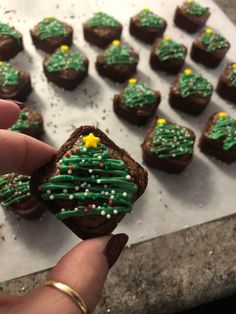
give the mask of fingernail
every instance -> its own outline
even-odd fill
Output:
[[[113,235],[112,237],[107,244],[107,245],[104,252],[105,256],[106,256],[109,268],[111,268],[117,260],[119,257],[125,246],[128,241],[129,237],[125,234],[122,233],[122,234]]]

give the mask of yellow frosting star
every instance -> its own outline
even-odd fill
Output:
[[[69,46],[65,45],[61,45],[60,48],[60,50],[64,50],[65,51],[69,50]]]
[[[150,8],[146,6],[144,8],[145,11],[150,11]]]
[[[4,62],[2,61],[0,61],[0,65],[4,64]]]
[[[138,81],[134,78],[130,78],[132,79],[129,79],[128,83],[131,85],[132,84],[136,84],[137,82]]]
[[[190,69],[185,69],[184,72],[185,75],[189,75],[192,74],[192,70]]]
[[[166,34],[163,38],[164,40],[169,41],[171,40],[171,37],[167,35]]]
[[[95,134],[91,133],[88,135],[83,137],[82,139],[85,144],[85,147],[87,148],[94,147],[92,148],[97,148],[97,144],[100,142],[100,138],[93,135]]]
[[[188,3],[192,3],[194,1],[192,0],[187,0]]]
[[[212,34],[213,32],[214,31],[210,28],[206,28],[208,29],[205,29],[205,32],[209,34]]]
[[[119,46],[120,44],[120,40],[113,40],[112,44],[115,46]]]
[[[53,19],[53,16],[46,16],[45,19]]]
[[[161,124],[165,124],[166,123],[166,119],[162,118],[159,118],[156,120],[156,124],[160,125]]]
[[[232,63],[232,68],[235,69],[236,69],[236,63],[234,63],[233,65]]]
[[[218,115],[219,118],[227,118],[228,116],[228,114],[224,112],[219,112]]]

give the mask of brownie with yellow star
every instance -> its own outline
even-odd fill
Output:
[[[199,73],[195,72],[188,68],[181,73],[173,83],[170,89],[169,98],[169,103],[172,108],[179,110],[192,115],[198,115],[202,113],[210,102],[213,91],[213,87],[211,83]]]
[[[192,60],[203,65],[208,68],[217,68],[224,58],[230,48],[230,44],[228,40],[218,32],[217,32],[210,28],[205,28],[200,34],[194,41],[192,45],[190,55]]]
[[[225,112],[217,112],[212,115],[208,120],[204,128],[201,136],[199,142],[199,147],[201,151],[206,154],[216,158],[223,162],[228,163],[232,163],[236,161],[236,119]]]
[[[186,127],[178,125],[163,118],[157,118],[154,122],[152,126],[149,130],[145,139],[142,145],[143,159],[145,164],[150,167],[153,168],[170,173],[177,174],[183,171],[188,165],[191,161],[193,156],[194,148],[195,136],[194,132],[190,129]]]
[[[230,101],[235,104],[236,104],[236,63],[231,63],[227,65],[220,77],[217,85],[216,90],[219,96],[225,99]]]
[[[48,207],[50,211],[72,231],[78,236],[83,239],[106,235],[111,233],[126,214],[131,212],[133,204],[144,192],[147,185],[147,171],[133,159],[129,155],[126,151],[120,148],[99,129],[91,126],[82,126],[76,129],[67,141],[58,151],[54,157],[50,162],[34,172],[31,178],[31,191],[34,196]]]
[[[210,15],[210,11],[208,7],[204,7],[198,2],[194,0],[186,0],[181,6],[177,6],[174,17],[174,22],[176,26],[183,30],[184,30],[189,33],[195,33],[197,32],[204,27]]]

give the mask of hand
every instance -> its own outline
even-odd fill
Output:
[[[77,292],[83,299],[87,305],[90,313],[93,311],[99,299],[109,268],[115,263],[128,240],[128,236],[124,234],[113,235],[87,240],[82,242],[75,247],[63,257],[49,274],[49,279],[61,282],[67,285]],[[50,160],[55,153],[54,149],[48,145],[25,135],[11,132],[6,130],[0,130],[0,143],[1,147],[0,154],[0,174],[15,172],[25,174],[30,174],[35,169],[41,166]],[[52,314],[70,314],[81,313],[77,305],[66,295],[62,292],[50,286],[42,286],[33,290],[29,293],[23,296],[11,296],[0,293],[0,313],[16,314],[39,314],[43,313]],[[19,115],[19,108],[14,103],[0,100],[0,128],[8,128],[16,121]]]

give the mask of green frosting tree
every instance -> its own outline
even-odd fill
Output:
[[[139,15],[139,22],[141,26],[145,27],[158,27],[158,28],[163,26],[163,21],[162,19],[147,8],[146,8],[140,12]]]
[[[108,65],[117,64],[136,64],[139,62],[134,57],[130,48],[124,44],[121,44],[119,40],[114,40],[112,44],[105,50],[105,61]]]
[[[166,61],[170,59],[175,59],[184,60],[185,56],[185,49],[183,45],[177,43],[167,36],[165,36],[159,43],[156,48],[156,54],[161,61]]]
[[[20,73],[17,69],[15,69],[11,63],[5,62],[0,61],[0,85],[4,85],[2,86],[9,85],[16,85],[19,83],[19,79]]]
[[[89,19],[87,23],[88,27],[92,28],[99,27],[115,27],[119,26],[119,24],[117,20],[111,16],[105,13],[101,12],[97,12],[91,19]]]
[[[38,28],[37,33],[38,34],[40,39],[42,40],[44,39],[56,37],[68,34],[68,33],[62,22],[53,17],[45,17],[40,23]]]
[[[229,43],[221,34],[213,32],[213,30],[208,28],[202,33],[201,38],[202,43],[206,46],[207,50],[207,51],[212,52],[218,49],[227,48],[231,47]]]
[[[17,40],[18,45],[21,41],[21,37],[20,33],[15,30],[13,26],[12,28],[10,25],[0,22],[0,35],[4,35],[7,36],[12,37]]]

